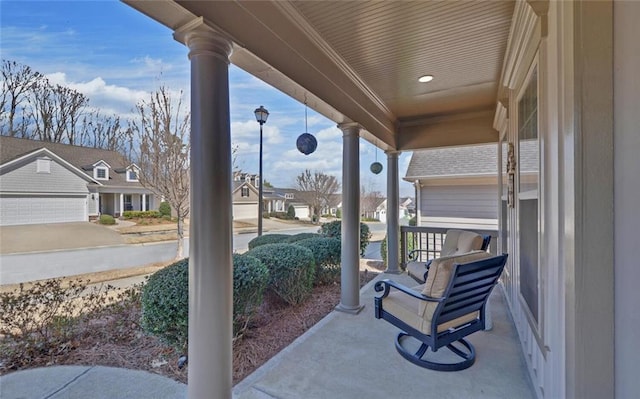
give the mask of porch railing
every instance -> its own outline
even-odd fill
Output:
[[[400,231],[400,261],[402,269],[406,268],[407,262],[425,262],[431,259],[439,257],[448,228],[439,227],[417,226],[401,226]],[[472,230],[479,234],[492,236],[489,251],[495,255],[497,252],[497,238],[498,232],[494,230]]]

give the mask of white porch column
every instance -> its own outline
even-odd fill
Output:
[[[416,204],[415,202],[416,212],[416,226],[420,226],[422,225],[421,220],[422,215],[421,212],[421,185],[419,180],[414,181],[415,191],[415,198]]]
[[[400,274],[399,261],[399,192],[398,169],[398,162],[399,152],[395,151],[388,151],[387,154],[387,244],[387,268],[386,273]]]
[[[123,216],[124,208],[124,194],[122,193],[120,193],[119,200],[119,214],[121,218]]]
[[[146,211],[147,210],[146,207],[146,194],[142,194],[142,200],[141,209],[142,211]]]
[[[358,314],[364,306],[359,304],[359,273],[360,251],[359,245],[360,229],[360,212],[359,208],[360,196],[359,161],[359,137],[360,125],[353,123],[337,125],[343,132],[343,163],[342,186],[342,213],[341,236],[342,243],[341,260],[341,300],[336,309],[347,313]]]
[[[191,64],[191,150],[190,171],[191,175],[189,289],[189,348],[188,352],[189,370],[188,397],[193,399],[206,398],[232,398],[232,241],[231,150],[228,71],[229,57],[232,51],[232,42],[220,33],[208,27],[200,19],[177,30],[175,34],[176,39],[188,45]]]

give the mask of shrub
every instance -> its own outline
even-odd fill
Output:
[[[341,208],[337,208],[335,217],[339,219],[341,218]]]
[[[409,223],[408,221],[409,226],[417,226],[417,216],[413,216],[410,220],[409,218]]]
[[[258,236],[253,239],[249,241],[248,246],[249,250],[250,250],[259,246],[267,244],[280,243],[286,242],[290,235],[284,234],[268,234],[266,235]]]
[[[329,237],[333,237],[341,239],[341,220],[337,220],[327,223],[323,224],[320,228],[318,232],[322,235]],[[360,248],[360,254],[363,255],[369,243],[370,239],[372,235],[370,231],[369,226],[364,223],[360,223],[360,240],[359,244]]]
[[[330,284],[338,281],[341,271],[341,242],[338,238],[318,236],[298,241],[295,244],[308,248],[313,254],[316,266],[316,275],[315,280],[318,285]]]
[[[142,319],[141,326],[146,333],[156,336],[165,343],[181,351],[185,351],[188,343],[188,259],[183,259],[157,272],[151,276],[143,289],[141,297],[142,305]],[[259,260],[247,255],[233,254],[233,325],[234,337],[238,336],[245,330],[263,299],[263,294],[268,282],[269,271]]]
[[[90,314],[101,311],[110,303],[124,299],[122,294],[113,295],[114,287],[101,285],[88,288],[89,280],[74,279],[70,280],[60,278],[25,284],[20,284],[18,288],[11,291],[6,290],[0,294],[0,371],[13,370],[31,365],[34,360],[61,355],[73,350],[72,343],[89,328]]]
[[[245,254],[233,254],[233,325],[234,337],[240,336],[245,330],[263,300],[263,294],[269,282],[269,269],[256,258]]]
[[[164,217],[165,216],[171,217],[171,207],[169,203],[165,201],[160,203],[158,211],[160,214],[160,215]]]
[[[308,239],[308,238],[321,237],[321,235],[316,233],[298,233],[300,234],[290,235],[289,237],[286,241],[286,243],[295,243],[298,241]]]
[[[289,205],[289,206],[287,209],[287,217],[291,219],[294,219],[296,216],[295,209],[293,205]]]
[[[388,266],[387,259],[387,237],[386,235],[381,243],[380,254],[384,264]],[[408,231],[407,236],[407,241],[406,245],[407,247],[406,252],[407,250],[407,255],[413,250],[415,246],[414,239],[414,233]],[[401,259],[401,253],[402,249],[399,242],[398,244],[399,254],[399,259]]]
[[[182,259],[151,275],[142,291],[142,311],[141,326],[146,333],[156,336],[165,343],[183,352],[187,347],[188,327],[188,259]]]
[[[292,305],[298,304],[304,301],[311,293],[313,285],[315,269],[314,257],[312,252],[308,249],[299,245],[283,243],[261,245],[247,252],[248,255],[258,258],[270,271],[268,287],[286,302]]]
[[[99,223],[105,225],[112,225],[116,224],[116,222],[113,216],[108,214],[101,214],[99,219]]]
[[[159,218],[163,215],[158,211],[127,211],[123,212],[123,219],[142,218]]]

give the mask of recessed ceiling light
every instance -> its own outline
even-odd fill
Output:
[[[425,76],[421,76],[418,80],[419,82],[424,83],[432,81],[435,78],[431,75],[423,75]]]

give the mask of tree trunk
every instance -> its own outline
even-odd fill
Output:
[[[177,247],[176,260],[180,260],[184,258],[183,251],[184,253],[184,215],[179,212],[177,216],[178,221],[177,222],[177,237],[178,243]]]

